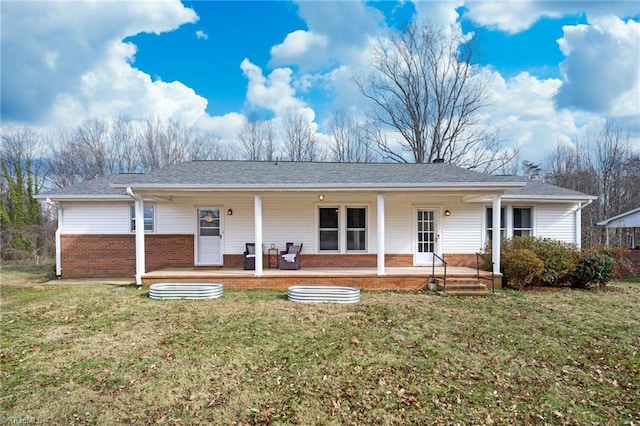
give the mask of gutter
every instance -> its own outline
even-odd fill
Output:
[[[581,248],[582,233],[581,228],[581,210],[591,204],[595,200],[592,198],[584,203],[580,202],[575,212],[575,222],[574,226],[575,226],[576,245],[580,250]]]
[[[57,227],[55,233],[55,250],[56,272],[56,276],[59,280],[62,276],[61,253],[61,234],[63,223],[63,209],[62,205],[58,202],[53,202],[50,198],[46,198],[45,201],[46,203],[56,209],[57,213]]]
[[[135,277],[137,289],[142,288],[142,277],[145,273],[145,251],[144,218],[144,204],[143,197],[134,193],[131,187],[127,187],[126,191],[129,196],[135,200],[135,223],[136,227],[135,238],[135,245],[136,249],[135,251],[136,275]]]

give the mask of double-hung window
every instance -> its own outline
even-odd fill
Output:
[[[357,208],[352,208],[350,207],[346,209],[347,217],[346,240],[347,244],[346,251],[364,251],[367,249],[366,244],[366,209],[361,207]]]
[[[531,236],[534,234],[533,211],[533,207],[507,206],[501,208],[500,232],[501,238],[510,238],[520,236]],[[486,241],[491,241],[493,238],[493,209],[489,206],[486,210],[486,216],[485,220],[486,228]]]
[[[339,251],[339,209],[336,207],[319,207],[319,247],[320,251]]]
[[[319,207],[318,213],[319,251],[324,252],[362,252],[367,250],[367,211],[366,207],[355,207],[334,206],[330,207]]]
[[[154,205],[150,205],[144,204],[144,228],[145,232],[154,232],[154,220],[155,222],[154,213]],[[130,228],[131,232],[135,232],[136,228],[135,211],[135,204],[130,204]]]
[[[487,241],[493,241],[493,208],[486,208],[486,221]],[[505,225],[506,221],[505,214],[505,208],[501,208],[500,227],[500,232],[501,238],[506,238],[506,229]]]
[[[528,208],[518,207],[513,207],[513,236],[530,236],[533,234],[532,217],[532,209],[527,207]]]

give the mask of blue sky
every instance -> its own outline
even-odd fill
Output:
[[[141,119],[152,115],[176,120],[217,133],[223,143],[232,144],[249,111],[255,110],[276,124],[286,109],[299,109],[309,121],[324,147],[332,142],[327,124],[333,112],[343,109],[362,116],[369,107],[352,83],[353,74],[367,72],[367,53],[373,39],[381,37],[388,28],[400,28],[410,19],[426,20],[479,38],[484,54],[479,64],[488,81],[493,104],[482,117],[490,125],[500,128],[506,146],[520,149],[522,159],[541,163],[556,143],[573,143],[609,117],[630,130],[635,148],[640,150],[640,2],[625,1],[462,1],[378,2],[340,1],[210,1],[182,2],[168,0],[161,2],[2,2],[2,123],[44,127],[73,126],[90,117],[109,118],[120,116]]]

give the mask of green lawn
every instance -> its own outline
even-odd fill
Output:
[[[285,291],[225,291],[223,298],[204,301],[155,301],[132,286],[42,284],[49,270],[4,268],[0,271],[2,283],[0,423],[79,424],[337,424],[627,424],[640,425],[640,283],[614,283],[605,291],[504,292],[498,297],[458,298],[411,292],[363,292],[359,305],[297,304],[287,301]]]

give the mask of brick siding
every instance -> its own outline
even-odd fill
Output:
[[[135,276],[135,235],[61,235],[61,262],[63,278],[88,278],[131,277]],[[145,236],[146,243],[145,253],[147,270],[154,270],[171,267],[181,268],[194,267],[194,250],[193,235],[162,235],[150,234]]]
[[[62,278],[86,278],[131,277],[135,276],[135,234],[109,235],[102,234],[98,235],[61,235],[62,259]],[[147,271],[169,268],[194,268],[194,235],[177,235],[149,234],[145,236],[146,245],[145,254]],[[315,268],[365,267],[374,268],[377,264],[377,254],[306,254],[303,251],[301,260],[304,267]],[[408,267],[413,265],[413,256],[409,254],[385,254],[385,263],[386,267]],[[475,254],[448,254],[443,256],[450,266],[462,266],[475,267]],[[243,264],[243,254],[224,254],[224,268],[241,268]],[[277,267],[277,256],[271,255],[271,266]],[[263,259],[263,266],[266,270],[269,265],[267,253]],[[214,267],[204,267],[208,269],[221,269]],[[416,287],[413,283],[408,287]]]

